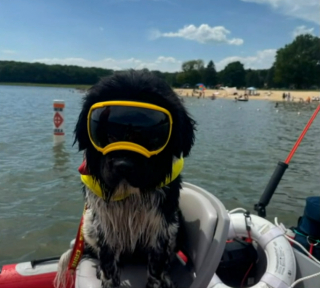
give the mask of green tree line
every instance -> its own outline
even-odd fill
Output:
[[[202,83],[209,87],[225,86],[234,87],[246,87],[253,86],[259,88],[283,88],[306,89],[320,88],[320,38],[307,34],[296,37],[293,42],[277,50],[275,60],[272,66],[268,69],[245,69],[244,64],[239,61],[229,63],[222,71],[217,71],[213,60],[209,61],[206,66],[202,59],[191,60],[184,62],[181,67],[181,71],[169,73],[171,72],[151,71],[165,80],[173,87],[193,87],[198,83]],[[95,83],[102,77],[110,75],[117,72],[111,69],[105,69],[92,67],[88,68],[66,65],[48,65],[40,63],[32,63],[9,61],[0,61],[0,82],[21,83],[58,84],[80,84],[91,85]]]
[[[115,71],[110,69],[94,68],[95,67],[86,68],[77,66],[63,65],[48,65],[40,63],[32,63],[9,61],[0,61],[0,82],[19,83],[55,84],[78,84],[91,85],[97,82],[102,77],[110,75]]]

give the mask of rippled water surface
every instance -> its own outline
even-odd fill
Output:
[[[72,144],[72,133],[80,108],[82,95],[72,89],[0,86],[0,264],[29,260],[36,258],[60,255],[68,246],[70,240],[75,237],[83,206],[80,181],[77,169],[82,160],[82,156]],[[280,103],[278,108],[274,108],[275,103],[262,100],[237,103],[230,100],[220,99],[214,101],[206,99],[185,98],[185,105],[198,123],[196,142],[191,155],[186,161],[183,174],[184,180],[202,187],[219,197],[227,208],[243,207],[253,211],[253,206],[258,200],[273,172],[278,161],[284,161],[317,105],[316,104]],[[294,225],[302,212],[306,196],[319,195],[320,155],[320,116],[314,122],[292,160],[267,210],[269,221],[276,215],[287,225]],[[55,147],[52,140],[53,114],[52,104],[54,99],[64,99],[66,104],[65,117],[66,143]]]

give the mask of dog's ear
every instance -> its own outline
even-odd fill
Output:
[[[195,139],[196,123],[189,115],[187,112],[184,116],[185,120],[183,122],[181,126],[181,132],[180,137],[182,138],[181,141],[183,157],[187,157],[189,154],[191,149],[194,144]]]
[[[194,144],[195,139],[196,123],[189,115],[187,111],[186,111],[183,106],[182,111],[181,109],[179,113],[179,117],[177,120],[177,125],[173,124],[173,129],[172,133],[175,135],[174,146],[174,155],[179,158],[182,156],[186,158],[189,154],[191,149]]]
[[[79,151],[80,151],[84,150],[90,146],[90,141],[87,129],[87,116],[88,112],[86,108],[85,110],[85,105],[83,105],[83,108],[79,116],[76,126],[74,130],[74,141],[73,145],[75,145],[78,141],[78,147]]]

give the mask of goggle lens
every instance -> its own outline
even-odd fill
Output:
[[[90,134],[93,141],[98,147],[102,148],[112,143],[119,142],[131,142],[142,146],[150,151],[155,151],[163,147],[166,143],[170,134],[170,121],[169,117],[166,113],[146,108],[126,106],[118,106],[114,105],[93,109],[90,116]]]

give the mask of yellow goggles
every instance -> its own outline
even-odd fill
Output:
[[[142,154],[148,158],[159,153],[165,148],[169,141],[172,130],[172,117],[169,111],[159,106],[147,103],[130,101],[108,101],[97,103],[91,106],[87,119],[87,128],[90,140],[96,150],[104,154],[117,150],[128,150]]]

